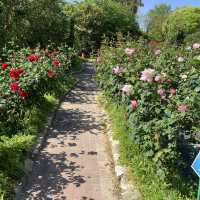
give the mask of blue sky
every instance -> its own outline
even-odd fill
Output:
[[[185,6],[199,6],[200,8],[200,0],[143,0],[144,5],[145,6],[141,8],[139,12],[142,14],[147,14],[145,13],[156,5],[162,3],[166,3],[171,5],[172,7],[173,8]]]

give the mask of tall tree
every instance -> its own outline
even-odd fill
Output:
[[[137,13],[139,7],[142,6],[143,6],[142,0],[119,0],[121,3],[126,5],[130,7],[130,8],[133,13]]]
[[[158,40],[162,40],[163,38],[163,36],[162,27],[166,19],[172,11],[171,8],[171,6],[167,4],[158,4],[160,5],[156,5],[155,8],[151,9],[147,14],[146,19],[146,29],[149,35],[155,39]]]

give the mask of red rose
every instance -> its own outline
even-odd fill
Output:
[[[52,63],[52,65],[57,66],[61,65],[60,64],[60,61],[58,60],[53,60]]]
[[[37,55],[33,54],[32,54],[28,56],[27,55],[27,60],[30,62],[34,62],[38,61],[39,57]]]
[[[19,88],[18,83],[15,82],[10,84],[10,89],[12,92],[16,92]]]
[[[4,70],[7,69],[8,65],[7,63],[3,63],[2,66],[3,71]]]
[[[48,70],[48,77],[53,78],[51,77],[55,76],[55,72],[51,70]]]
[[[26,97],[27,99],[28,95],[26,91],[21,89],[19,91],[19,96],[25,99]]]
[[[20,76],[23,72],[23,69],[16,69],[12,68],[10,71],[10,73],[9,73],[11,78],[14,79],[18,80]]]

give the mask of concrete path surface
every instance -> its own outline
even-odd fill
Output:
[[[107,136],[105,133],[105,125],[103,121],[103,114],[101,109],[97,103],[97,99],[99,92],[92,78],[94,74],[94,70],[91,64],[87,64],[84,71],[77,77],[79,81],[75,88],[67,95],[57,111],[54,123],[42,150],[34,162],[33,171],[28,180],[28,182],[24,189],[23,193],[19,198],[19,200],[99,200],[118,200],[118,196],[116,190],[116,183],[113,171],[113,163],[109,151],[109,146]]]

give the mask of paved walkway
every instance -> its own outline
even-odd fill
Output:
[[[51,131],[49,133],[45,145],[37,159],[34,162],[33,171],[24,190],[24,194],[20,198],[20,200],[103,200],[118,200],[116,193],[115,180],[113,173],[112,159],[110,157],[108,141],[105,132],[105,126],[102,119],[103,115],[101,108],[98,106],[97,101],[98,91],[95,84],[92,80],[94,70],[89,63],[82,74],[77,77],[79,80],[77,85],[65,98],[57,112],[54,124]]]

